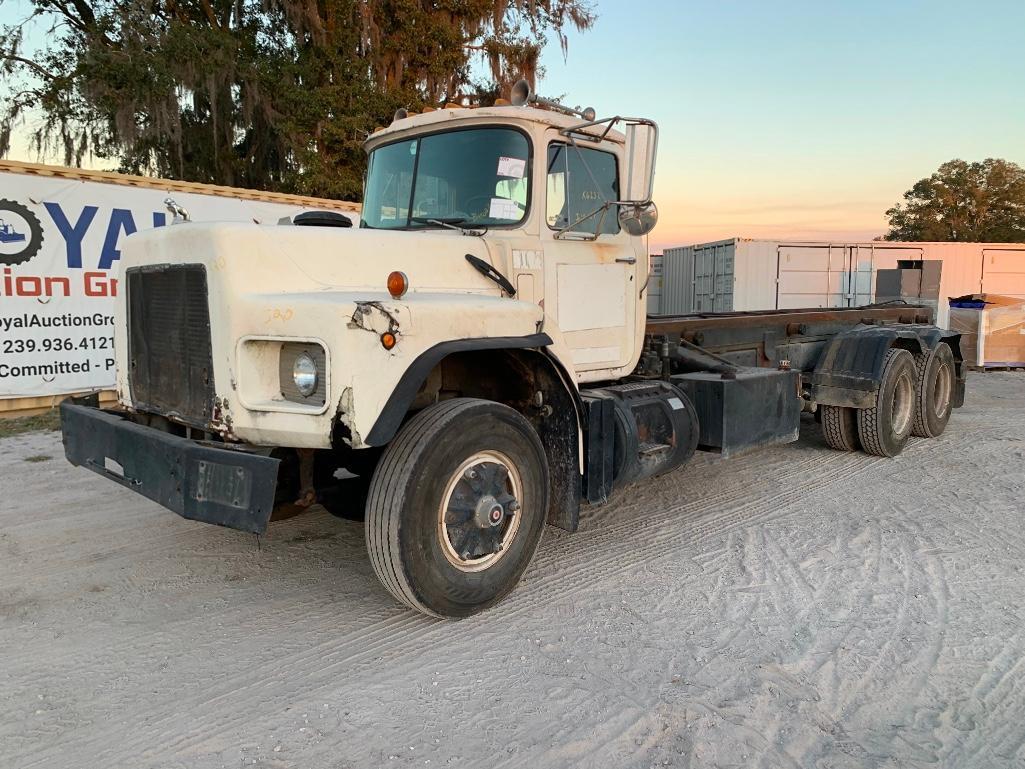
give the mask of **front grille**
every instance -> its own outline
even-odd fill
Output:
[[[134,268],[127,271],[129,383],[133,402],[137,408],[155,413],[175,415],[192,424],[205,425],[212,416],[215,393],[212,358],[206,273],[203,265],[162,265],[157,267]]]

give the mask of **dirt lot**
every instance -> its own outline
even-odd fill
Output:
[[[315,512],[277,525],[263,538],[188,522],[65,461],[54,432],[0,440],[0,767],[398,767],[477,766],[500,767],[996,767],[1025,765],[1025,502],[1025,374],[1001,373],[971,377],[968,401],[940,440],[915,440],[896,461],[829,451],[812,423],[799,443],[724,463],[703,456],[670,476],[631,488],[606,507],[590,511],[576,536],[549,529],[523,585],[498,609],[459,624],[430,620],[399,608],[375,581],[364,551],[362,525]]]

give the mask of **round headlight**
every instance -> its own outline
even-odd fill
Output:
[[[316,364],[312,357],[307,353],[303,352],[298,355],[294,361],[292,374],[294,383],[299,393],[305,397],[308,397],[316,391],[318,380],[318,372]]]

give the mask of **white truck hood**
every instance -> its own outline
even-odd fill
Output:
[[[398,269],[408,276],[411,291],[468,291],[499,295],[498,287],[466,263],[465,253],[491,262],[487,246],[482,239],[447,230],[429,230],[421,232],[298,226],[266,226],[242,223],[189,223],[143,231],[128,238],[122,253],[122,269],[149,264],[178,263],[203,263],[211,271],[227,270],[237,291],[254,290],[259,293],[340,288],[384,292],[388,273]]]

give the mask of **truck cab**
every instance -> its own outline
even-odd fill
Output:
[[[129,299],[120,305],[117,325],[132,332],[117,336],[118,394],[124,407],[157,406],[166,411],[183,404],[163,401],[159,389],[170,384],[155,371],[178,360],[184,362],[194,392],[174,417],[194,427],[255,444],[330,449],[338,423],[347,433],[344,440],[353,450],[386,443],[389,399],[410,367],[436,345],[508,338],[513,346],[542,347],[573,385],[623,377],[637,365],[644,329],[643,291],[648,268],[644,242],[621,227],[615,203],[626,175],[624,135],[601,126],[568,138],[564,130],[582,122],[549,110],[510,106],[479,109],[449,108],[398,119],[370,138],[365,203],[358,229],[194,223],[133,236],[121,257]],[[309,394],[292,384],[289,357],[312,361],[317,384]],[[211,360],[189,339],[166,333],[172,327],[198,328],[210,324]],[[509,281],[507,289],[479,269],[484,264]],[[130,352],[133,332],[150,357]],[[389,275],[401,274],[400,291],[389,292]]]
[[[295,514],[343,485],[342,498],[365,512],[366,538],[372,566],[389,592],[412,609],[454,618],[484,610],[510,592],[528,565],[547,523],[575,531],[581,503],[603,503],[614,487],[674,469],[702,446],[727,452],[797,439],[799,414],[819,396],[843,411],[844,424],[869,401],[826,370],[819,385],[806,374],[772,360],[763,335],[752,361],[737,338],[715,353],[674,327],[654,328],[644,315],[648,259],[644,236],[658,220],[652,193],[658,127],[649,119],[604,118],[539,99],[521,82],[509,103],[475,109],[449,105],[414,115],[401,110],[390,125],[370,135],[364,200],[359,227],[184,222],[131,236],[122,252],[124,294],[115,314],[118,408],[107,412],[74,402],[61,407],[67,458],[155,500],[184,517],[261,533],[274,515]],[[753,430],[726,433],[726,404],[766,402]],[[839,328],[815,334],[791,331],[811,367]],[[942,337],[903,331],[881,335],[928,356]],[[882,368],[866,380],[880,390]],[[911,377],[902,357],[901,383]]]
[[[636,365],[644,324],[643,308],[638,299],[647,274],[647,256],[642,238],[632,236],[619,224],[618,211],[599,207],[621,200],[620,187],[629,172],[624,166],[624,135],[610,130],[598,139],[595,129],[572,145],[565,131],[580,121],[558,113],[523,107],[501,107],[476,110],[442,110],[399,120],[368,141],[369,167],[363,217],[365,227],[411,231],[441,227],[435,222],[456,222],[468,232],[481,231],[482,256],[508,277],[515,290],[514,300],[530,306],[553,336],[553,348],[579,383],[621,377]]]

